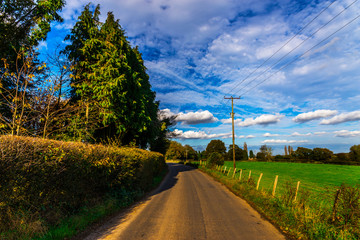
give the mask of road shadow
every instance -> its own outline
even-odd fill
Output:
[[[170,189],[175,186],[178,180],[177,175],[181,172],[191,171],[196,170],[196,169],[190,166],[185,165],[176,163],[167,163],[168,167],[169,167],[169,171],[167,175],[158,187],[147,195],[147,197],[150,197],[158,194],[162,192]]]
[[[101,238],[109,234],[119,225],[127,220],[129,215],[134,211],[140,206],[146,202],[152,197],[170,189],[174,187],[178,180],[178,174],[182,172],[197,170],[190,166],[185,165],[176,163],[167,163],[169,169],[168,173],[158,187],[147,194],[141,199],[137,201],[130,206],[125,208],[118,212],[111,215],[104,219],[100,222],[94,224],[81,233],[70,239],[73,240],[78,240],[82,239],[89,240],[93,240]]]

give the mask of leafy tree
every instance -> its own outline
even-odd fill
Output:
[[[258,152],[256,155],[256,159],[259,161],[266,161],[266,154],[263,152]]]
[[[262,145],[260,148],[260,156],[259,153],[258,152],[257,157],[258,159],[258,154],[261,160],[262,159],[264,158],[264,160],[269,161],[271,160],[272,155],[272,151],[273,151],[271,147],[269,147],[266,145]]]
[[[253,150],[250,150],[249,154],[249,158],[253,159],[255,156],[253,152]]]
[[[239,147],[240,146],[235,145],[235,160],[238,161],[247,160],[247,152]],[[227,159],[229,160],[233,160],[233,147],[232,143],[229,147],[229,149],[227,153]]]
[[[0,53],[2,58],[6,58],[10,55],[12,55],[11,50],[12,48],[19,49],[20,46],[32,46],[37,45],[38,42],[45,39],[47,34],[50,30],[50,23],[53,21],[62,21],[62,19],[58,13],[62,9],[65,4],[65,0],[47,0],[49,1],[42,0],[38,1],[28,0],[20,0],[16,1],[10,0],[1,0],[0,17],[0,32],[2,33],[0,36]]]
[[[101,125],[94,131],[93,136],[96,141],[118,138],[125,145],[132,143],[141,147],[145,148],[156,139],[162,124],[158,122],[158,104],[155,100],[155,94],[152,90],[141,55],[136,47],[132,49],[119,22],[110,11],[104,24],[99,21],[100,9],[98,4],[92,12],[88,4],[80,16],[71,33],[67,38],[71,43],[65,50],[73,64],[73,71],[72,82],[73,92],[72,97],[74,101],[83,101],[88,112],[98,110],[98,114],[101,118]],[[89,122],[87,113],[84,121]]]
[[[220,154],[225,155],[226,151],[226,148],[224,142],[220,140],[211,140],[209,144],[208,144],[206,148],[206,152],[207,156],[210,156],[210,154],[215,152]]]
[[[189,145],[185,145],[184,147],[185,151],[185,157],[187,154],[187,159],[190,160],[196,160],[197,158],[197,154],[195,150]]]
[[[18,92],[16,89],[20,86],[26,85],[27,92],[23,94],[29,99],[29,92],[33,87],[34,81],[30,81],[25,77],[19,74],[16,82],[13,81],[13,75],[23,71],[20,67],[29,64],[34,70],[31,76],[34,75],[33,80],[35,79],[41,65],[38,61],[37,54],[34,50],[39,41],[46,39],[46,35],[50,30],[50,23],[53,21],[61,21],[62,19],[58,13],[66,3],[62,0],[37,1],[29,0],[20,0],[16,1],[10,0],[2,0],[0,7],[0,60],[7,63],[0,66],[0,70],[2,94],[0,98],[0,111],[5,119],[11,119],[13,116],[13,110],[6,101]],[[27,54],[27,57],[18,58],[19,54],[22,55]],[[29,63],[29,56],[31,59],[31,63]]]
[[[349,157],[351,161],[358,162],[360,162],[360,145],[353,145],[350,149]]]
[[[312,160],[317,161],[325,162],[330,160],[333,154],[333,152],[326,148],[314,148],[311,156]]]
[[[224,163],[224,155],[220,153],[216,152],[213,152],[209,154],[207,160],[207,166],[211,168],[212,167],[216,166],[217,165],[223,165]]]
[[[297,150],[292,153],[292,154],[296,159],[301,160],[305,160],[309,161],[311,158],[312,154],[312,150],[307,148],[302,147],[298,147]]]
[[[244,152],[245,150],[247,154],[248,150],[247,144],[248,143],[244,142],[244,147],[243,145]]]
[[[185,157],[185,148],[179,143],[175,141],[170,141],[170,145],[166,152],[165,156],[167,160],[171,160],[184,159]]]

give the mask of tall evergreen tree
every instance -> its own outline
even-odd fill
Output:
[[[73,43],[65,49],[73,63],[73,101],[83,101],[90,111],[97,111],[101,119],[101,127],[97,128],[93,135],[95,140],[119,139],[124,144],[135,144],[141,147],[146,147],[157,136],[159,126],[157,116],[158,104],[155,100],[155,94],[152,90],[141,55],[137,48],[132,48],[126,38],[124,30],[111,12],[109,12],[105,23],[100,23],[98,17],[100,13],[99,4],[92,12],[89,5],[87,5],[82,13],[71,34],[66,38]]]

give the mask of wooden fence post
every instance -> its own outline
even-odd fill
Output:
[[[242,173],[242,169],[240,169],[240,172],[239,181],[241,181]]]
[[[276,188],[278,180],[278,175],[276,175],[273,188],[272,195],[274,198],[275,194]]]
[[[235,168],[233,173],[232,178],[233,179],[236,173],[236,168]]]
[[[223,172],[225,174],[227,167],[226,165]]]
[[[248,181],[248,183],[251,177],[251,170],[249,172]]]
[[[228,177],[231,170],[231,166],[228,171],[227,175]]]
[[[261,173],[259,178],[257,184],[256,190],[258,190],[261,179],[263,175],[263,173]]]
[[[299,188],[300,182],[300,181],[297,182],[297,186],[294,199],[293,201],[296,202],[298,192]]]

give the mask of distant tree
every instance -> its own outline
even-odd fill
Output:
[[[175,141],[171,141],[166,153],[165,156],[167,160],[176,160],[185,159],[185,148],[179,143]]]
[[[253,150],[250,150],[249,154],[249,158],[253,159],[255,156],[253,152]]]
[[[261,157],[260,155],[259,155],[261,159],[263,154],[266,161],[270,161],[272,156],[272,151],[273,151],[271,147],[269,147],[266,145],[262,145],[260,148]]]
[[[349,153],[338,153],[333,155],[336,156],[332,158],[332,162],[334,162],[338,164],[345,164],[349,163],[350,159],[349,157]]]
[[[244,148],[243,146],[244,152],[245,150],[247,154],[248,150],[247,144],[248,143],[244,142]]]
[[[326,148],[314,148],[311,156],[312,160],[317,161],[325,162],[330,160],[333,154],[333,152]]]
[[[209,154],[207,160],[207,166],[211,168],[212,167],[216,166],[217,165],[223,165],[224,163],[224,155],[217,152],[213,152]]]
[[[235,160],[238,161],[247,160],[247,155],[246,151],[240,148],[239,146],[235,145]],[[226,155],[227,155],[227,159],[229,160],[233,160],[233,146],[232,143],[229,147],[229,149]]]
[[[197,160],[197,154],[195,150],[189,145],[185,145],[184,147],[185,153],[185,158],[186,156],[188,160]]]
[[[312,150],[307,148],[302,147],[298,147],[297,150],[292,153],[292,157],[293,156],[298,160],[304,160],[308,161],[311,160],[312,152]]]
[[[206,159],[206,152],[204,149],[203,151],[199,151],[197,152],[198,156],[198,160],[201,160]]]
[[[210,156],[210,154],[215,152],[220,154],[225,155],[226,151],[226,148],[224,142],[220,140],[211,140],[209,144],[208,144],[206,148],[206,152],[207,156]]]
[[[360,162],[360,145],[353,145],[350,149],[349,157],[351,161],[358,162]]]
[[[288,154],[290,155],[294,152],[292,147],[289,145],[288,148]]]
[[[263,152],[258,152],[256,155],[256,159],[259,161],[266,161],[266,154]]]
[[[288,155],[287,146],[284,147],[285,155],[286,157]]]

